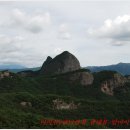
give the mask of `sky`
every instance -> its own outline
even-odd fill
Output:
[[[105,65],[116,64],[120,62],[130,63],[130,2],[125,0],[120,1],[92,0],[60,0],[51,0],[37,1],[33,1],[0,1],[0,65],[17,64],[22,65],[28,67],[34,67],[41,66],[46,59],[47,56],[51,56],[53,58],[57,55],[66,50],[75,55],[78,59],[82,67],[89,66],[100,66]]]

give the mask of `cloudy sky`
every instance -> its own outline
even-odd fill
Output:
[[[70,1],[72,0],[67,1],[63,0],[59,1],[51,0],[53,1],[30,1],[26,2],[24,1],[18,2],[12,1],[0,1],[0,64],[18,64],[23,65],[29,67],[33,67],[40,66],[49,54],[53,58],[58,54],[65,50],[67,50],[74,54],[79,60],[82,66],[87,66],[115,64],[121,62],[130,63],[130,2],[126,1],[90,1],[84,0]]]

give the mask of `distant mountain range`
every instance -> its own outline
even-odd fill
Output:
[[[130,75],[130,63],[119,63],[117,64],[105,66],[89,66],[84,68],[88,69],[93,72],[99,72],[105,70],[107,70],[116,71],[122,74],[123,75]],[[0,65],[0,70],[8,70],[12,72],[16,72],[14,73],[18,72],[28,70],[36,71],[40,69],[41,67],[28,68],[21,65],[14,64],[12,65]]]
[[[36,71],[40,69],[42,67],[37,67],[33,68],[27,68],[15,69],[5,69],[8,70],[11,72],[17,73],[18,72],[29,70]]]
[[[0,71],[4,70],[8,70],[15,73],[22,71],[28,70],[32,70],[35,71],[40,69],[40,67],[30,68],[28,68],[24,66],[17,64],[10,64],[6,65],[0,65]]]
[[[91,66],[85,67],[88,69],[92,71],[93,72],[99,72],[105,70],[117,71],[118,72],[124,75],[130,75],[130,63],[119,63],[117,64],[105,66]]]
[[[0,65],[0,70],[13,69],[24,69],[27,68],[23,66],[18,64],[4,64],[6,65],[2,64],[4,65]]]

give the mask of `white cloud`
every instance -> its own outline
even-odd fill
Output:
[[[104,65],[109,64],[126,61],[126,62],[130,62],[130,53],[129,49],[130,43],[126,46],[118,47],[113,47],[105,42],[110,42],[115,45],[119,46],[129,43],[129,36],[123,38],[123,36],[117,39],[116,37],[119,36],[120,31],[114,31],[119,29],[121,24],[125,24],[124,32],[129,28],[129,24],[126,28],[126,23],[129,23],[129,15],[123,19],[121,15],[130,13],[130,2],[89,2],[85,1],[73,2],[56,2],[55,0],[50,2],[45,1],[37,2],[12,2],[8,4],[1,5],[0,10],[0,34],[5,34],[5,36],[1,38],[0,47],[0,63],[11,63],[9,62],[18,63],[29,67],[40,66],[48,55],[54,57],[62,51],[67,50],[76,55],[80,62],[82,66],[91,65]],[[93,29],[89,30],[89,36],[91,32],[92,39],[86,38],[85,30],[90,27],[93,27]],[[107,28],[102,31],[99,25],[102,25],[104,20],[108,18],[111,18],[106,21],[102,27]],[[18,36],[24,37],[23,41],[18,41],[21,39],[23,39]],[[117,16],[121,16],[114,22]],[[98,62],[102,59],[103,62]],[[108,29],[112,27],[114,29]],[[99,40],[103,38],[105,40]]]
[[[19,51],[17,50],[21,48],[21,43],[24,39],[24,38],[20,36],[10,37],[6,35],[0,35],[0,54],[3,53],[8,53],[16,51]]]
[[[0,64],[9,64],[7,63],[19,64],[25,66],[39,66],[43,63],[40,61],[43,61],[44,57],[45,56],[40,54],[42,53],[35,51],[35,49],[30,47],[26,41],[27,39],[21,36],[16,36],[2,35],[1,33],[0,38]]]
[[[114,45],[120,46],[125,44],[130,43],[130,15],[125,15],[123,16],[119,16],[114,19],[115,20],[107,19],[104,23],[104,25],[97,29],[89,29],[88,32],[89,36],[95,37],[97,38],[106,39]]]
[[[54,51],[55,54],[59,54],[64,51],[60,48],[55,48]]]
[[[25,12],[18,9],[14,9],[11,13],[11,16],[9,21],[5,23],[3,23],[6,27],[7,25],[14,28],[15,27],[24,29],[29,31],[33,33],[38,33],[42,31],[46,28],[50,26],[51,22],[51,17],[49,13],[47,12],[44,13],[42,12],[30,14]]]
[[[59,38],[62,39],[67,40],[71,39],[71,34],[70,34],[68,26],[65,24],[61,24],[59,28]]]

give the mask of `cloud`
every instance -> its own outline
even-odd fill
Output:
[[[58,35],[59,33],[59,38],[65,40],[70,40],[71,39],[71,35],[69,31],[68,26],[65,24],[61,24],[59,28],[59,32]]]
[[[8,53],[16,51],[19,51],[17,50],[21,48],[21,43],[24,39],[24,38],[20,36],[10,37],[6,35],[2,35],[1,33],[0,38],[0,54],[3,53]]]
[[[12,36],[0,34],[0,64],[9,64],[7,63],[19,64],[25,66],[35,66],[36,63],[37,67],[39,65],[41,65],[41,61],[44,59],[44,55],[41,55],[40,52],[35,51],[35,49],[30,48],[32,47],[27,46],[27,43],[25,38],[21,36]]]
[[[54,51],[55,54],[59,54],[64,51],[62,50],[64,49],[59,48],[55,48]]]
[[[89,29],[88,32],[89,36],[98,38],[102,39],[106,39],[114,45],[115,45],[119,46],[124,45],[128,43],[130,43],[130,15],[125,15],[123,16],[119,16],[117,17],[113,20],[109,19],[105,20],[104,25],[97,29]]]
[[[12,12],[9,22],[10,21],[10,23],[8,23],[9,26],[20,28],[22,28],[33,33],[38,33],[42,31],[49,26],[50,26],[51,22],[51,17],[49,13],[47,12],[44,13],[42,12],[31,14],[25,12],[18,9],[14,9]],[[4,26],[7,26],[7,23],[6,25]]]

